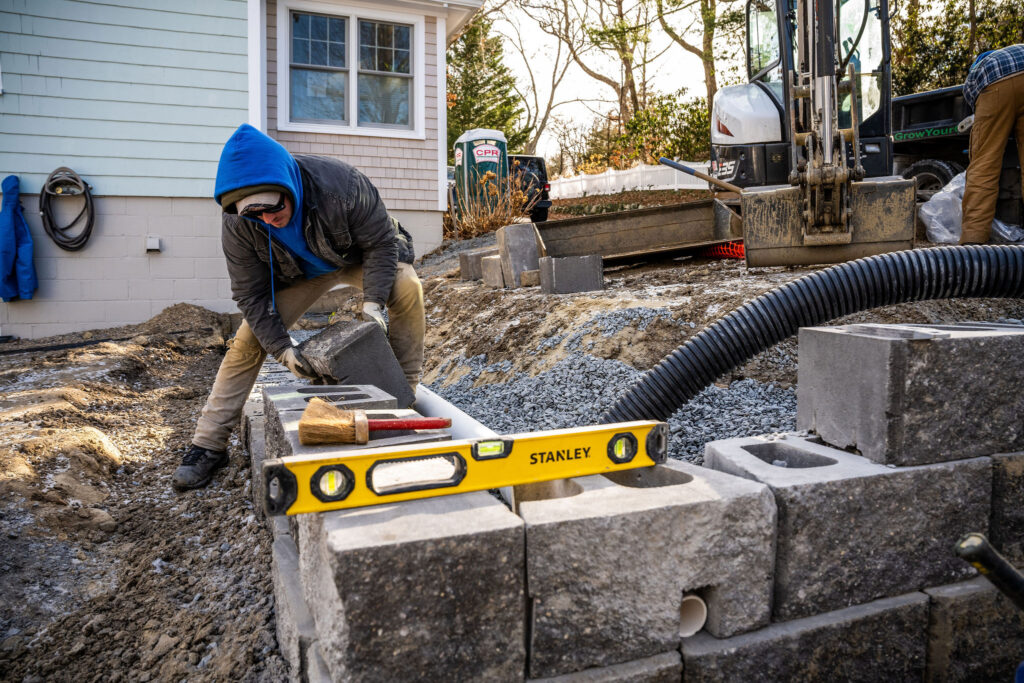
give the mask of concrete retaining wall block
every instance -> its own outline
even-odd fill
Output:
[[[993,488],[989,538],[992,543],[1012,564],[1024,564],[1024,453],[993,455]]]
[[[304,680],[303,673],[307,670],[310,657],[309,650],[316,640],[316,634],[314,622],[305,602],[300,580],[297,548],[291,538],[286,536],[275,540],[272,547],[272,574],[275,596],[275,611],[277,638],[279,647],[290,668],[290,680],[297,683]]]
[[[314,617],[320,649],[333,680],[358,681],[417,680],[521,681],[525,667],[524,536],[523,522],[485,491],[366,508],[297,516],[301,572],[305,598]]]
[[[588,255],[586,256],[572,256],[560,258],[546,257],[539,259],[540,277],[542,292],[560,294],[603,290],[603,258],[599,255]]]
[[[705,466],[768,484],[774,494],[778,510],[773,619],[781,621],[816,614],[955,581],[973,575],[975,571],[951,552],[956,542],[966,532],[988,530],[991,484],[991,459],[983,458],[895,469],[793,434],[782,437],[752,437],[715,441],[706,445]]]
[[[482,280],[486,286],[498,289],[504,288],[506,285],[502,269],[500,256],[496,255],[484,257],[481,261]]]
[[[517,494],[520,514],[526,524],[527,576],[531,614],[528,676],[535,678],[554,676],[641,659],[678,648],[680,640],[680,607],[684,593],[696,592],[708,602],[707,631],[726,637],[768,624],[775,525],[774,501],[765,486],[674,460],[665,465],[602,476],[581,477],[547,488],[552,496]]]
[[[540,255],[540,237],[536,226],[532,223],[503,226],[496,231],[497,242],[505,285],[510,288],[517,288],[521,286],[521,272],[538,269],[538,259]]]
[[[926,681],[1012,681],[1017,667],[1024,659],[1024,614],[986,579],[980,578],[926,590],[931,602],[929,625],[928,661]]]
[[[679,683],[682,673],[682,661],[678,650],[626,663],[599,668],[595,668],[551,678],[528,679],[534,683]]]
[[[489,247],[480,249],[459,253],[460,274],[461,280],[479,280],[483,278],[482,265],[482,258],[489,256],[494,256],[498,255],[498,247]]]
[[[1024,327],[975,323],[956,325],[854,325],[800,329],[799,338],[798,401],[797,428],[815,431],[828,443],[841,448],[854,447],[870,460],[899,465],[925,464],[1024,449],[1024,392],[1019,391],[1020,376],[1024,376]]]
[[[913,593],[767,627],[758,631],[719,641],[704,632],[682,642],[685,683],[731,681],[860,681],[866,683],[880,681],[921,681],[925,670],[928,597],[920,593]]]

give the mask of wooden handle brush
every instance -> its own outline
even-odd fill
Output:
[[[310,400],[299,421],[298,430],[300,443],[304,445],[315,445],[344,443],[365,444],[369,442],[369,432],[387,430],[436,429],[451,427],[451,420],[447,418],[417,417],[389,419],[369,419],[363,410],[343,410],[319,398],[314,397]]]

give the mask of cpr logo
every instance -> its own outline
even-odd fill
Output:
[[[478,146],[473,149],[474,156],[477,163],[486,162],[492,162],[497,163],[500,159],[500,149],[493,145],[484,144]]]

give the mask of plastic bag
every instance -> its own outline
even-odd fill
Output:
[[[926,228],[926,236],[929,241],[935,243],[959,243],[961,234],[962,214],[962,201],[966,174],[962,172],[958,174],[938,192],[920,207],[919,215]]]
[[[1024,227],[1006,223],[998,219],[993,219],[990,242],[998,244],[1009,244],[1018,243],[1024,241]]]

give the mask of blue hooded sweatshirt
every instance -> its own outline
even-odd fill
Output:
[[[10,174],[2,182],[2,208],[0,208],[0,297],[5,302],[18,298],[25,300],[31,299],[38,286],[37,278],[33,262],[33,241],[20,204],[20,189],[18,177]]]
[[[251,219],[263,226],[271,237],[287,248],[298,259],[299,264],[307,278],[312,278],[338,269],[316,256],[309,248],[303,235],[303,203],[301,174],[297,163],[290,153],[280,144],[249,124],[242,124],[225,144],[220,157],[214,195],[219,205],[226,193],[242,188],[270,184],[285,187],[291,194],[294,209],[290,222],[284,228],[275,228],[259,220]]]

